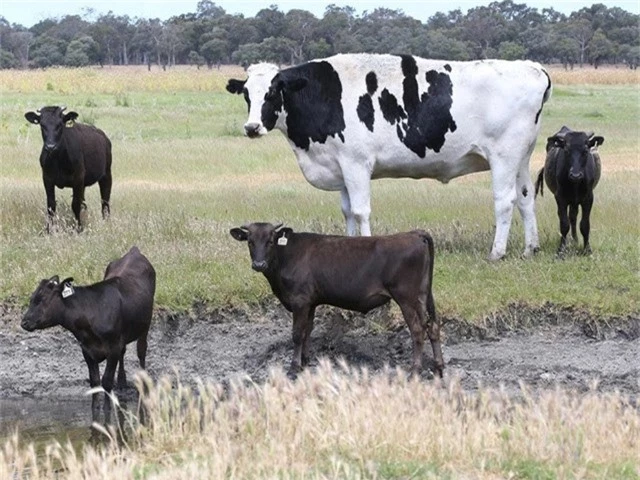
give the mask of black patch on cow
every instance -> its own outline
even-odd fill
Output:
[[[446,64],[445,63],[444,68],[447,72],[451,72],[452,71],[452,67],[448,64]]]
[[[366,81],[367,91],[369,95],[374,95],[377,90],[378,86],[377,76],[376,76],[375,72],[371,71],[366,75],[365,80]]]
[[[365,79],[367,90],[367,94],[362,95],[359,99],[357,109],[357,114],[359,118],[372,133],[374,129],[375,112],[371,96],[375,93],[378,87],[376,72],[371,71],[366,75]]]
[[[371,132],[373,132],[374,122],[374,109],[372,101],[371,96],[367,94],[360,96],[357,108],[357,113],[358,117],[365,125]]]
[[[283,106],[287,114],[287,124],[288,136],[297,147],[308,150],[311,142],[325,143],[329,136],[338,136],[344,143],[344,134],[345,124],[342,103],[342,86],[339,76],[330,63],[322,61],[308,63],[283,70],[279,74],[280,78],[285,86],[282,91]],[[287,82],[301,78],[306,79],[308,83],[304,88],[294,91],[287,91],[286,86]],[[265,120],[265,108],[262,109],[263,123],[267,126]]]
[[[398,104],[397,98],[385,88],[379,96],[379,102],[384,119],[392,125],[396,124],[396,131],[399,138],[408,148],[422,158],[426,157],[426,148],[439,152],[445,142],[445,136],[447,132],[455,132],[457,126],[451,115],[450,110],[453,102],[452,97],[453,86],[450,78],[447,73],[431,70],[425,73],[425,78],[429,85],[428,90],[420,95],[417,78],[419,72],[414,56],[402,55],[401,60],[401,68],[404,76],[403,85],[403,106]],[[445,70],[450,71],[451,67],[447,64]]]
[[[525,185],[524,187],[523,185],[522,189],[522,193],[523,197],[527,197],[528,193],[528,190]]]

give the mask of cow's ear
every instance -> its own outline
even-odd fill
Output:
[[[235,94],[239,94],[243,93],[244,87],[246,80],[244,81],[239,80],[235,79],[229,79],[227,84],[226,86],[226,90],[230,93]]]
[[[602,145],[604,141],[604,137],[600,136],[593,136],[589,141],[589,147],[592,148],[599,145]]]
[[[283,90],[290,92],[295,92],[300,90],[304,88],[308,84],[308,80],[305,78],[297,78],[289,80],[283,82]]]
[[[34,112],[30,111],[25,113],[25,119],[31,123],[36,125],[40,123],[40,116]]]
[[[565,144],[565,139],[563,136],[555,135],[551,137],[550,137],[546,140],[548,141],[548,145],[550,144],[556,147],[563,148],[564,148]]]
[[[284,228],[280,228],[277,232],[277,237],[288,237],[293,233],[293,229],[288,227],[282,227]]]
[[[237,227],[236,228],[232,228],[230,231],[231,236],[235,239],[239,241],[246,241],[248,238],[248,232],[244,229]]]
[[[71,122],[75,121],[78,117],[78,113],[73,111],[66,113],[63,117],[63,121],[66,125],[67,122]]]
[[[57,285],[61,282],[59,282],[59,276],[57,275],[55,275],[48,280],[48,281],[50,284]]]
[[[60,283],[64,284],[68,283],[71,284],[74,280],[74,278],[72,277],[68,277],[66,278]]]

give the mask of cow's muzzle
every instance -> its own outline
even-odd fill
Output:
[[[263,127],[260,123],[248,123],[244,125],[245,135],[249,137],[250,138],[254,138],[258,137],[263,134],[262,133]]]
[[[263,260],[264,261],[253,261],[252,264],[252,269],[253,269],[258,272],[262,272],[266,271],[268,266],[267,262]]]
[[[44,143],[44,150],[47,152],[52,152],[56,150],[57,149],[57,145],[55,144],[46,143],[45,145]]]
[[[572,170],[570,170],[569,174],[569,178],[572,182],[576,182],[580,181],[584,178],[584,174],[582,171],[576,172]]]
[[[22,322],[21,323],[21,328],[29,332],[31,332],[35,330],[35,322],[33,322],[26,318],[23,318]]]

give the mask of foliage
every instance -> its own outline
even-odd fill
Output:
[[[640,430],[640,414],[633,400],[619,393],[573,392],[559,388],[534,393],[524,385],[513,396],[503,389],[480,388],[472,392],[463,390],[458,379],[444,384],[410,379],[400,370],[374,374],[342,365],[335,367],[323,359],[316,372],[304,371],[294,383],[276,368],[263,385],[237,379],[227,385],[199,382],[193,388],[176,378],[163,378],[154,383],[143,371],[136,375],[141,410],[133,411],[114,401],[114,419],[108,429],[96,422],[94,427],[105,436],[102,447],[85,444],[81,453],[69,442],[63,446],[56,442],[47,445],[39,458],[33,444],[22,446],[17,433],[0,450],[0,473],[4,478],[57,479],[94,478],[123,480],[149,478],[247,479],[280,478],[286,479],[405,478],[566,478],[637,479],[637,441]]]
[[[423,24],[398,10],[382,7],[358,15],[353,7],[328,5],[321,19],[306,10],[294,9],[284,12],[274,5],[261,9],[252,19],[230,14],[210,0],[203,0],[197,3],[196,12],[179,15],[162,22],[158,19],[131,19],[127,16],[101,15],[93,23],[73,15],[43,20],[29,29],[12,23],[0,16],[1,68],[47,67],[53,65],[99,65],[157,64],[164,67],[182,64],[202,65],[203,61],[209,66],[233,62],[244,66],[262,60],[283,64],[295,64],[314,58],[349,52],[404,53],[440,59],[463,60],[496,57],[508,59],[526,58],[544,63],[561,63],[567,67],[587,63],[595,65],[622,63],[636,69],[639,60],[640,16],[619,8],[596,4],[565,15],[551,8],[539,10],[508,0],[497,1],[470,9],[465,15],[459,10],[435,14]],[[88,46],[86,38],[91,38],[96,45]]]

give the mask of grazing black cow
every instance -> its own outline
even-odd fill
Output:
[[[145,368],[147,345],[147,336],[151,321],[156,281],[156,274],[152,265],[136,246],[121,258],[110,262],[105,272],[104,280],[95,284],[83,287],[70,284],[73,278],[68,278],[60,282],[58,276],[42,280],[31,298],[29,307],[23,318],[21,326],[28,331],[60,325],[73,333],[81,345],[83,354],[89,369],[90,386],[94,387],[100,385],[99,363],[106,359],[107,363],[102,379],[102,386],[107,392],[112,390],[116,367],[119,362],[118,387],[123,388],[126,384],[124,357],[127,344],[137,339],[137,352],[141,368]]]
[[[293,375],[308,364],[310,339],[316,306],[324,304],[365,313],[388,302],[392,299],[398,303],[411,334],[413,345],[412,371],[416,374],[422,370],[422,355],[425,333],[429,336],[434,356],[436,373],[441,377],[444,366],[440,341],[440,325],[436,315],[432,289],[434,253],[433,240],[429,234],[419,230],[387,236],[359,237],[332,236],[309,233],[294,233],[292,229],[265,223],[254,223],[231,229],[230,233],[237,241],[247,241],[254,270],[262,272],[269,282],[273,292],[287,310],[293,313],[293,332],[294,352],[290,370]]]
[[[577,241],[576,223],[579,205],[582,209],[580,229],[584,242],[583,252],[588,255],[592,251],[589,243],[590,225],[590,214],[594,198],[593,191],[600,178],[601,172],[601,164],[599,155],[596,148],[604,142],[604,138],[600,136],[594,136],[593,132],[573,131],[564,125],[561,130],[554,135],[548,138],[546,149],[547,153],[545,164],[538,174],[536,185],[536,196],[538,192],[543,196],[543,184],[546,180],[548,188],[555,196],[560,224],[561,239],[558,251],[559,257],[564,254],[566,246],[566,237],[570,227],[574,241]]]
[[[98,182],[102,201],[102,217],[107,218],[111,210],[109,205],[112,183],[112,176],[111,172],[112,156],[111,142],[103,131],[93,126],[75,122],[71,127],[66,124],[74,121],[79,115],[75,112],[64,113],[65,107],[49,106],[33,112],[25,112],[25,118],[31,123],[40,125],[44,144],[40,156],[43,178],[47,199],[47,231],[50,231],[51,225],[56,209],[55,188],[71,187],[73,191],[72,207],[80,232],[86,224],[86,205],[84,201],[84,188]]]

